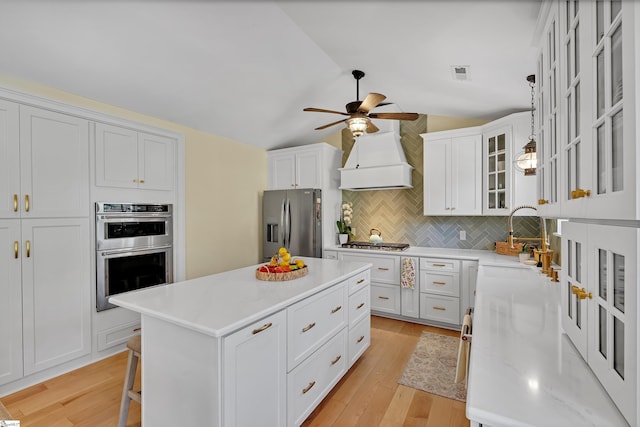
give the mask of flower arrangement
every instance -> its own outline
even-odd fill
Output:
[[[341,209],[341,219],[337,221],[337,226],[339,234],[347,234],[353,237],[351,230],[351,226],[353,214],[352,201],[347,203],[343,203]]]

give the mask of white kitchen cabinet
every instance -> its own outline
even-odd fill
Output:
[[[89,226],[86,217],[77,219],[35,219],[22,221],[22,289],[24,356],[24,374],[28,375],[87,354],[91,351],[90,309],[92,305],[90,298]]]
[[[414,268],[414,284],[413,288],[401,286],[400,292],[401,296],[401,314],[403,317],[416,318],[420,317],[419,309],[420,299],[419,279],[420,277],[419,258],[415,257],[411,257]],[[406,257],[402,256],[401,258],[401,269],[404,264]]]
[[[334,156],[341,151],[325,143],[321,143],[304,146],[274,150],[268,151],[269,167],[269,177],[268,190],[278,190],[296,188],[322,188],[325,183],[325,175],[332,175],[333,179],[337,179],[337,170],[339,163],[335,165]]]
[[[399,315],[401,312],[401,304],[400,287],[397,285],[391,285],[381,284],[373,282],[371,285],[371,311],[376,312]]]
[[[21,269],[20,224],[19,220],[0,220],[0,311],[3,319],[0,323],[0,374],[0,385],[13,381],[22,377],[23,373],[22,329],[22,302]]]
[[[2,199],[0,206],[0,218],[83,217],[89,214],[88,159],[88,121],[83,119],[42,109],[15,104],[7,101],[0,101],[0,182],[0,195]]]
[[[96,173],[96,185],[106,187],[131,188],[150,190],[170,190],[174,189],[175,165],[175,140],[167,137],[145,133],[117,126],[100,123],[96,123],[95,130],[96,157],[95,161]]]
[[[424,215],[482,215],[482,135],[479,127],[421,134],[424,141]]]
[[[223,383],[225,388],[224,407],[224,426],[244,426],[251,427],[257,425],[286,426],[287,372],[286,366],[287,332],[286,311],[282,310],[236,332],[225,338],[223,342],[225,366],[223,373]]]
[[[466,313],[467,308],[475,308],[476,287],[479,263],[478,261],[464,260],[462,262],[461,285],[461,313]]]
[[[512,114],[482,126],[483,142],[483,215],[507,216],[516,206],[536,204],[536,176],[525,176],[523,172],[516,168],[516,161],[519,156],[524,153],[523,146],[528,143],[531,130],[531,113],[526,112]]]
[[[427,320],[444,323],[450,325],[460,325],[462,322],[461,316],[460,299],[461,292],[460,287],[460,260],[440,258],[420,258],[420,277],[419,281],[420,293],[420,318]]]

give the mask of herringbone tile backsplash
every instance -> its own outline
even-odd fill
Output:
[[[507,217],[493,217],[423,216],[423,143],[420,133],[426,133],[428,122],[433,116],[420,115],[419,119],[413,122],[401,121],[400,126],[401,141],[408,163],[414,167],[412,178],[413,188],[404,190],[360,191],[343,191],[342,196],[344,201],[353,203],[353,225],[356,229],[356,240],[368,240],[370,228],[380,229],[384,242],[408,243],[413,246],[493,250],[495,241],[507,241]],[[540,235],[538,217],[514,217],[513,223],[516,236],[536,237]],[[348,131],[344,131],[343,136],[343,165],[353,146],[353,139]],[[466,233],[466,240],[459,240],[459,233],[463,229]]]

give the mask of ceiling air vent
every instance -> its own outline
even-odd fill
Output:
[[[467,65],[452,65],[451,67],[452,75],[454,80],[463,81],[471,80],[470,79],[470,72],[469,68],[471,68]]]

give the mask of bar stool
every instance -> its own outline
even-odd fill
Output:
[[[128,362],[122,396],[118,426],[121,427],[125,427],[127,419],[130,403],[132,399],[141,404],[141,391],[133,391],[133,387],[139,360],[141,356],[141,336],[137,335],[129,339],[126,345],[128,349]]]

